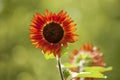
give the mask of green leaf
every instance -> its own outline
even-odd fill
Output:
[[[54,59],[55,57],[53,53],[49,54],[45,53],[44,55],[46,59]],[[61,56],[64,55],[68,54],[67,49],[67,48],[63,46],[62,49]]]
[[[87,53],[85,53],[81,55],[82,59],[85,59],[89,57],[90,55]]]
[[[77,65],[68,63],[65,63],[64,66],[66,68],[73,68],[77,67]]]
[[[82,60],[86,60],[84,61],[88,60],[92,60],[90,59],[90,55],[89,54],[85,52],[84,54],[80,54],[80,55],[76,57],[76,63],[78,63]]]
[[[108,68],[98,66],[94,66],[92,67],[87,67],[86,66],[85,71],[93,71],[104,72],[112,70],[112,67],[108,67]]]
[[[87,78],[85,77],[90,78],[105,78],[107,77],[102,74],[102,73],[94,71],[92,72],[83,72],[77,73],[73,73],[75,76],[72,78],[78,78],[76,77],[83,78]]]
[[[61,57],[63,55],[67,55],[68,54],[67,47],[62,46],[62,48]]]
[[[70,76],[70,72],[66,69],[64,69],[63,72],[64,78],[66,79]]]
[[[54,59],[55,57],[52,52],[52,54],[46,54],[48,53],[44,54],[45,58],[48,59]]]

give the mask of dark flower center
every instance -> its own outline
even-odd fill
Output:
[[[44,27],[43,32],[44,37],[48,42],[53,43],[57,43],[63,38],[64,32],[63,28],[57,23],[52,22],[48,24]]]

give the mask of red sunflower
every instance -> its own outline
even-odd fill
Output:
[[[62,46],[65,46],[66,47],[68,42],[71,43],[75,42],[77,37],[77,34],[72,33],[77,29],[75,28],[76,24],[73,23],[73,19],[72,21],[71,19],[67,14],[67,13],[62,10],[57,14],[56,13],[48,12],[48,10],[46,10],[46,14],[44,15],[37,13],[34,17],[32,21],[32,23],[30,27],[31,35],[30,33],[30,38],[33,44],[35,44],[35,47],[38,48],[42,49],[45,54],[52,54],[53,52],[54,56],[59,56],[59,57],[61,56]]]
[[[87,45],[83,45],[80,49],[81,50],[75,50],[74,49],[73,54],[74,55],[70,56],[70,60],[72,64],[78,64],[79,66],[75,68],[72,68],[71,71],[76,72],[83,72],[85,67],[99,66],[103,66],[104,68],[105,64],[105,63],[103,59],[103,55],[98,49],[98,48],[90,44],[85,44]],[[100,80],[96,78],[78,78],[74,80],[84,80],[82,79],[87,80]],[[85,56],[86,54],[86,58]]]

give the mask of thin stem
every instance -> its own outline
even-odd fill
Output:
[[[61,61],[59,57],[58,56],[57,61],[58,67],[61,79],[62,80],[64,80],[63,72],[61,66]]]

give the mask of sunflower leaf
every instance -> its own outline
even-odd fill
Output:
[[[70,72],[66,69],[64,69],[63,72],[64,78],[66,79],[70,76]]]
[[[67,55],[68,53],[67,48],[63,46],[62,47],[61,57],[63,55]]]
[[[85,72],[75,73],[71,73],[73,74],[73,78],[79,78],[77,77],[82,78],[87,78],[85,77],[90,78],[107,78],[107,77],[103,75],[103,74],[99,72],[94,71],[92,72]]]
[[[54,59],[56,57],[52,54],[44,54],[45,58],[48,59]]]
[[[68,63],[65,63],[64,66],[66,68],[73,68],[77,67],[77,65]]]
[[[112,70],[112,67],[108,67],[108,68],[98,66],[94,66],[92,67],[87,67],[86,66],[85,71],[93,71],[104,72]]]

